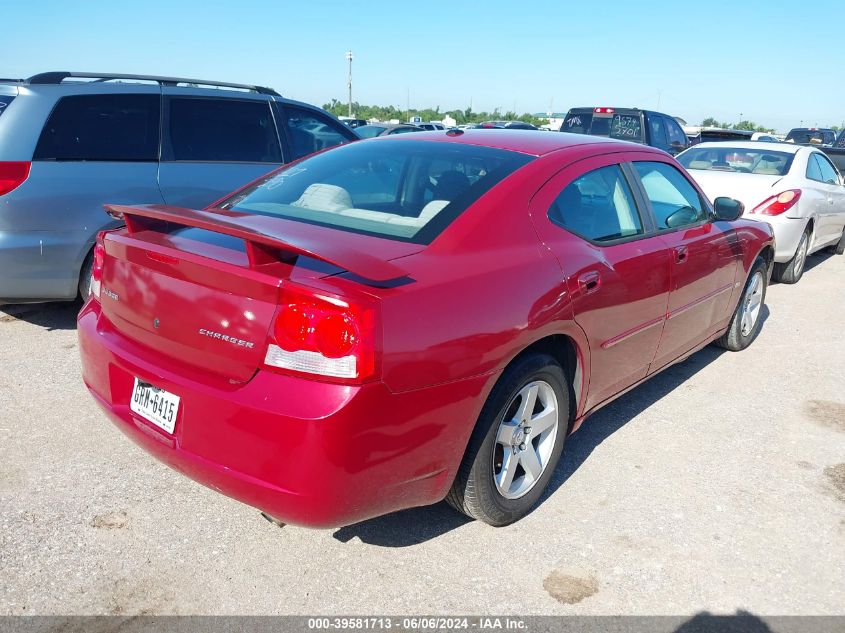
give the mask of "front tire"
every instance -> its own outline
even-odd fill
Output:
[[[758,335],[762,325],[762,311],[765,301],[767,286],[767,266],[764,258],[758,257],[751,269],[741,297],[735,310],[727,330],[720,338],[715,341],[716,345],[731,351],[740,351],[748,347]]]
[[[803,233],[796,250],[796,252],[788,262],[774,264],[773,277],[776,281],[786,284],[794,284],[798,282],[803,275],[808,254],[811,233],[809,227]]]
[[[456,510],[493,526],[503,526],[522,518],[536,505],[550,481],[560,457],[569,427],[569,394],[565,372],[555,359],[545,354],[530,354],[516,360],[502,375],[486,401],[469,441],[468,446],[452,487],[446,499]]]

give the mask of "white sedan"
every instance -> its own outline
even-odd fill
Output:
[[[845,187],[841,176],[825,154],[813,147],[755,141],[757,142],[701,143],[678,155],[677,159],[690,173],[710,199],[725,196],[740,200],[745,206],[744,217],[769,223],[773,227],[776,244],[774,278],[784,283],[796,283],[803,274],[807,256],[827,246],[839,254],[845,253]]]

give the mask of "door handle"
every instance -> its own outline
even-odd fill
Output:
[[[679,246],[674,248],[675,258],[676,263],[683,263],[687,261],[688,255],[688,248],[685,246]]]
[[[591,271],[581,274],[578,278],[579,287],[584,294],[589,294],[598,291],[601,285],[601,277],[599,271]]]

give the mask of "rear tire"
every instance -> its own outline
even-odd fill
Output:
[[[786,263],[774,263],[773,277],[776,281],[786,284],[794,284],[798,282],[803,275],[808,254],[811,233],[808,227],[802,235],[793,257]]]
[[[762,325],[762,310],[765,305],[765,299],[767,287],[767,266],[764,258],[758,257],[755,262],[748,276],[746,283],[727,330],[714,344],[731,351],[740,351],[748,347],[758,335]]]
[[[502,375],[486,401],[469,441],[464,457],[446,501],[458,511],[493,526],[503,526],[522,518],[537,504],[548,484],[558,463],[569,428],[569,392],[564,371],[554,358],[545,354],[529,354],[515,361]]]
[[[90,294],[90,285],[93,267],[93,249],[86,257],[80,272],[80,276],[78,286],[79,296],[83,303],[87,300]]]
[[[835,244],[828,247],[829,252],[837,255],[841,255],[845,254],[845,227],[843,227],[843,231],[838,243]]]

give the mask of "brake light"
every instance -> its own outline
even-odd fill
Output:
[[[356,304],[311,290],[284,288],[281,294],[280,306],[275,319],[271,338],[265,358],[265,364],[271,368],[285,370],[292,373],[355,382],[362,382],[374,376],[376,368],[375,323],[375,310],[373,306]]]
[[[102,231],[97,234],[95,245],[93,251],[93,260],[90,284],[90,294],[98,299],[100,298],[101,284],[102,282],[105,256],[104,237],[106,232]]]
[[[801,189],[791,189],[774,196],[769,197],[751,211],[751,213],[757,213],[765,215],[774,216],[782,214],[791,208],[797,203],[801,196]]]
[[[601,114],[603,113],[610,114],[614,113],[614,108],[602,107],[597,107],[595,108],[594,109],[594,113]]]
[[[21,185],[29,177],[31,162],[9,162],[0,161],[0,195],[4,195],[12,191]]]

